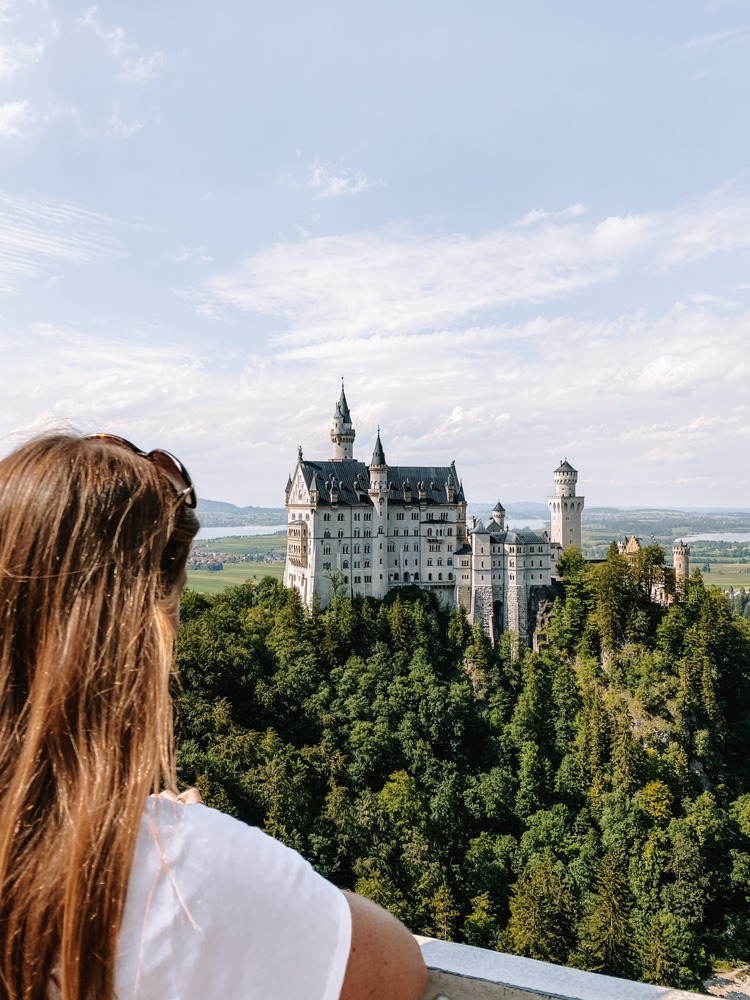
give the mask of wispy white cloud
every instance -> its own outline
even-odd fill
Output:
[[[117,252],[118,245],[112,220],[71,203],[53,200],[33,201],[0,194],[0,294],[17,293],[23,281],[38,276],[51,266],[58,267],[63,263],[82,266]]]
[[[92,5],[77,19],[80,28],[90,28],[96,36],[104,42],[105,50],[118,64],[120,78],[125,81],[143,84],[162,74],[168,59],[163,51],[157,50],[147,55],[137,55],[139,46],[127,39],[124,28],[120,25],[110,30],[103,28],[99,20],[97,6]]]
[[[6,103],[0,106],[0,136],[22,138],[28,135],[28,126],[32,124],[34,120],[33,110],[29,102],[25,100],[20,100]]]
[[[330,339],[333,331],[343,331],[349,338],[423,331],[472,321],[490,311],[559,300],[612,279],[630,267],[652,272],[677,269],[709,255],[750,250],[750,193],[725,187],[702,201],[671,212],[611,217],[584,221],[578,208],[562,217],[544,220],[540,225],[511,226],[480,235],[425,236],[404,228],[357,234],[301,239],[293,243],[278,243],[251,256],[228,272],[215,275],[191,293],[202,314],[217,317],[228,308],[276,319],[282,342],[304,343]]]
[[[315,199],[322,199],[340,195],[354,195],[362,192],[375,185],[381,185],[381,181],[370,182],[362,171],[342,168],[336,168],[316,161],[310,165],[309,172],[308,186],[314,193]]]
[[[107,131],[112,135],[120,139],[128,139],[143,128],[148,120],[148,115],[141,118],[134,118],[127,122],[123,120],[121,112],[121,105],[116,101],[112,106],[106,123]]]
[[[689,40],[686,44],[686,47],[691,50],[700,50],[715,46],[737,43],[748,40],[748,27],[745,25],[729,29],[713,32],[703,36]]]
[[[44,39],[39,39],[29,44],[19,39],[0,42],[0,80],[7,80],[11,78],[18,72],[38,62],[43,56],[46,47]]]
[[[514,224],[519,227],[535,225],[541,222],[549,220],[565,220],[578,217],[586,212],[586,207],[580,203],[576,203],[556,212],[552,212],[542,209],[533,209],[528,212]]]

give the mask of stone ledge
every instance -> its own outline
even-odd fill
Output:
[[[464,945],[417,937],[429,973],[428,984],[421,1000],[651,1000],[696,1000],[698,994],[641,983]]]

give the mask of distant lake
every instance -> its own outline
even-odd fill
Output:
[[[702,541],[702,540],[711,541],[742,542],[750,542],[750,530],[743,532],[708,532],[687,536],[683,536],[683,540],[687,542]]]
[[[281,531],[286,532],[287,528],[287,524],[278,524],[276,525],[252,525],[229,527],[202,527],[197,534],[197,539],[211,539],[227,537],[248,537],[260,535],[271,535]]]

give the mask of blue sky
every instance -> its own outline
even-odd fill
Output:
[[[277,506],[300,443],[308,458],[329,458],[328,432],[342,374],[357,431],[355,454],[369,461],[378,423],[389,462],[457,465],[470,501],[544,499],[563,455],[576,466],[589,504],[750,505],[748,468],[750,336],[750,3],[746,0],[632,0],[626,3],[477,0],[221,2],[162,0],[124,4],[0,0],[0,436],[3,450],[50,425],[119,432],[146,447],[167,446],[191,468],[203,497]]]

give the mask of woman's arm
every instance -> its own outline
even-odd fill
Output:
[[[396,918],[380,907],[363,897],[347,892],[345,896],[351,910],[352,924],[351,949],[339,1000],[418,1000],[425,987],[427,975],[419,946],[412,935]]]

